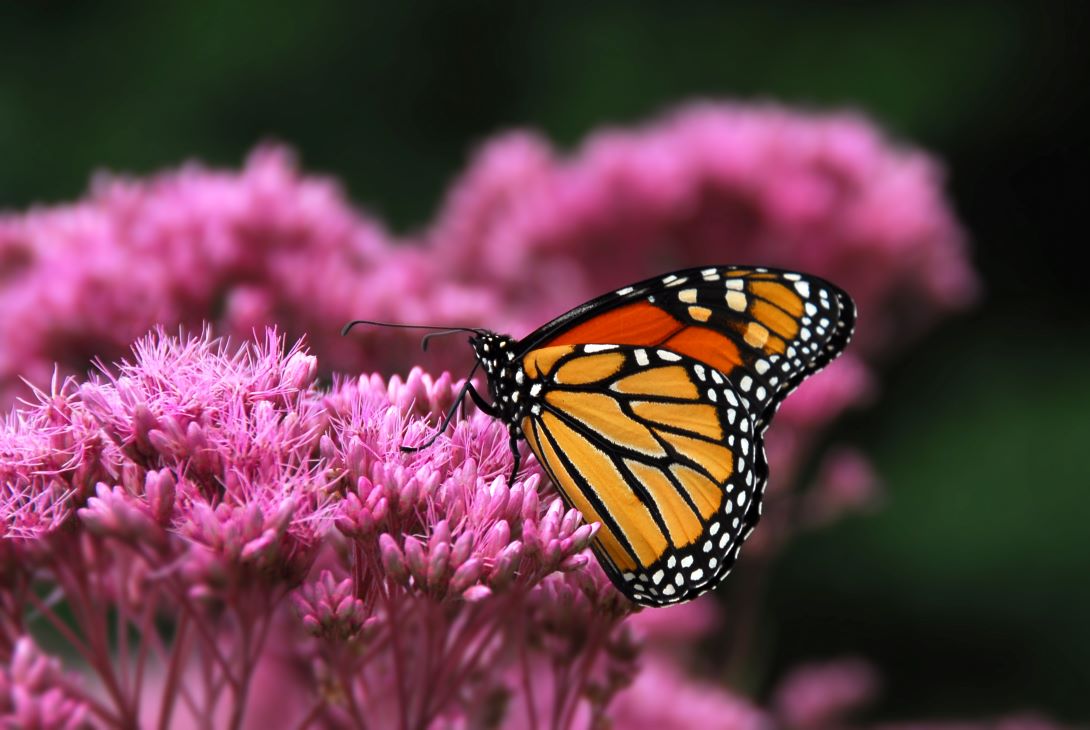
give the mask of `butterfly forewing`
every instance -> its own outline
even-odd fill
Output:
[[[854,305],[843,291],[820,278],[793,272],[741,267],[710,267],[681,271],[626,287],[597,299],[547,324],[524,340],[528,349],[560,345],[611,343],[663,348],[685,355],[721,372],[730,380],[757,422],[756,431],[764,430],[782,399],[809,375],[821,369],[845,348],[854,324]]]
[[[763,454],[754,422],[731,382],[716,369],[673,350],[608,344],[550,346],[531,350],[522,360],[528,403],[520,428],[534,453],[568,502],[580,510],[586,519],[602,523],[593,548],[613,582],[635,601],[655,606],[685,600],[714,586],[731,565],[750,525],[763,483]]]

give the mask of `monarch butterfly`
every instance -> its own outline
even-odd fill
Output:
[[[439,334],[468,331],[478,364],[486,373],[491,402],[484,399],[472,385],[472,372],[438,432],[443,432],[467,393],[481,410],[507,424],[517,474],[519,460],[518,441],[524,439],[569,506],[578,509],[586,520],[601,523],[591,547],[608,577],[621,592],[638,604],[658,606],[689,600],[716,586],[733,566],[741,546],[760,518],[762,494],[769,475],[762,438],[776,409],[790,391],[845,350],[855,321],[855,306],[846,292],[819,278],[800,273],[756,267],[717,266],[678,271],[624,287],[590,301],[549,322],[521,340],[482,329],[455,328]]]

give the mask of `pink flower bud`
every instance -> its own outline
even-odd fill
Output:
[[[281,385],[288,388],[299,390],[305,389],[315,378],[317,371],[317,358],[303,352],[296,352],[290,356],[284,367],[284,372]]]
[[[451,573],[450,558],[451,547],[449,542],[441,542],[429,551],[426,575],[426,585],[430,590],[441,592],[445,587]]]
[[[475,558],[472,558],[463,563],[454,573],[450,580],[449,587],[449,592],[453,595],[461,595],[471,586],[479,580],[483,573],[484,566],[483,562]]]
[[[505,588],[513,580],[522,558],[523,550],[521,541],[514,541],[500,552],[491,571],[490,582],[493,587],[499,589]]]
[[[587,548],[600,527],[600,523],[592,523],[590,524],[584,524],[577,528],[570,538],[571,542],[570,552],[579,552]]]
[[[175,508],[175,480],[172,472],[167,469],[157,471],[149,471],[145,478],[144,493],[153,517],[161,525],[168,525]]]
[[[147,540],[158,546],[165,542],[165,535],[142,505],[120,487],[112,488],[101,482],[96,487],[96,496],[88,499],[87,506],[78,510],[79,516],[88,529],[96,534],[115,537],[127,541]]]
[[[455,566],[460,566],[467,560],[473,548],[475,538],[475,534],[471,529],[461,534],[457,539],[453,546],[451,553],[451,563]]]
[[[145,404],[139,403],[133,407],[131,419],[134,441],[139,451],[145,454],[150,454],[155,448],[150,438],[150,431],[158,431],[160,427],[159,421]]]
[[[410,537],[406,537],[404,546],[405,562],[411,575],[418,586],[422,588],[427,585],[427,554],[422,544],[416,538]]]
[[[448,544],[448,549],[451,536],[449,525],[446,519],[441,519],[434,525],[428,542],[429,550],[434,550],[439,544]]]
[[[372,533],[375,523],[371,511],[363,507],[358,497],[353,493],[348,493],[339,506],[334,522],[335,528],[347,537],[361,538]]]
[[[590,557],[585,554],[576,554],[570,555],[560,563],[559,569],[566,572],[571,571],[583,570],[590,563]]]
[[[240,557],[244,560],[258,560],[269,559],[275,554],[279,537],[278,531],[274,529],[267,529],[257,538],[246,543],[241,550]]]
[[[470,587],[462,593],[462,597],[468,602],[473,603],[482,601],[488,598],[492,595],[492,589],[484,585],[477,584]]]
[[[523,499],[521,514],[523,519],[537,519],[539,516],[539,495],[536,489],[529,487],[529,482],[527,482],[527,487]]]
[[[379,546],[382,563],[385,573],[396,583],[404,585],[408,584],[409,575],[404,554],[394,539],[388,533],[384,533],[379,536]]]
[[[152,429],[147,432],[146,436],[150,446],[153,450],[166,457],[173,458],[177,456],[176,452],[175,443],[172,439],[168,437],[164,431],[159,429]]]
[[[560,536],[566,536],[571,535],[577,527],[582,521],[582,515],[577,509],[570,509],[563,516],[560,527]]]
[[[329,434],[323,434],[319,441],[319,453],[324,461],[331,463],[336,462],[337,452],[335,443]]]
[[[505,520],[500,520],[493,525],[484,538],[479,549],[481,554],[487,557],[491,557],[496,555],[505,547],[510,543],[511,537],[510,527]]]
[[[506,483],[506,476],[500,476],[493,480],[488,490],[490,498],[487,510],[487,514],[492,515],[498,515],[503,513],[506,507],[510,493]]]

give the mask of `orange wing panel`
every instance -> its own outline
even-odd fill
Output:
[[[726,375],[743,362],[737,345],[729,338],[708,328],[692,326],[684,329],[665,342],[663,347],[710,365]]]
[[[562,332],[556,337],[537,346],[541,348],[558,345],[595,344],[613,344],[651,347],[657,345],[684,328],[683,324],[663,310],[647,302],[636,302],[606,312]]]

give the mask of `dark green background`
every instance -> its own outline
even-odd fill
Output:
[[[566,146],[603,123],[637,121],[693,96],[776,100],[816,107],[848,105],[863,109],[898,136],[931,149],[948,164],[952,198],[971,235],[987,294],[979,309],[944,325],[890,366],[879,405],[849,418],[835,438],[861,442],[877,462],[890,489],[885,511],[798,540],[776,570],[761,644],[769,653],[762,688],[796,660],[853,652],[875,659],[887,673],[879,718],[972,717],[1036,707],[1069,722],[1090,720],[1090,552],[1087,548],[1090,406],[1084,271],[1071,260],[1075,241],[1085,240],[1086,174],[1075,158],[1087,116],[1079,114],[1089,67],[1077,47],[1086,19],[1073,5],[990,2],[885,4],[796,2],[738,6],[721,3],[434,3],[174,3],[6,1],[0,7],[0,208],[74,199],[97,168],[145,173],[193,157],[233,166],[260,140],[279,138],[300,150],[306,166],[344,179],[354,200],[405,232],[425,224],[475,144],[499,129],[532,125]]]

